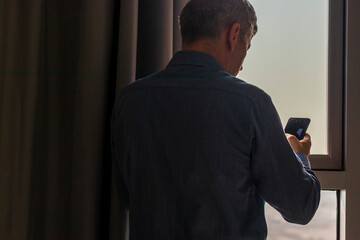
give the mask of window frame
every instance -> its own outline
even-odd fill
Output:
[[[338,235],[338,239],[343,240],[357,240],[360,235],[359,220],[360,222],[360,211],[359,207],[360,197],[360,180],[359,176],[360,168],[360,152],[359,143],[360,127],[359,123],[360,113],[360,80],[360,70],[359,66],[360,58],[360,48],[359,44],[360,40],[360,1],[356,0],[344,0],[344,19],[345,30],[343,34],[345,46],[344,49],[344,77],[345,81],[344,86],[344,106],[343,110],[344,122],[343,127],[344,137],[342,138],[343,154],[343,171],[316,171],[316,175],[319,179],[323,189],[340,189],[340,197]]]
[[[314,170],[343,170],[343,162],[344,156],[343,152],[344,128],[344,110],[344,97],[345,65],[345,53],[344,55],[345,43],[344,39],[345,33],[345,0],[329,0],[329,25],[328,48],[328,95],[327,99],[328,103],[328,154],[311,154],[309,159]]]

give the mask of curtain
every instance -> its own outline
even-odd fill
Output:
[[[110,136],[110,118],[115,96],[124,86],[138,78],[159,70],[166,66],[174,52],[180,49],[180,39],[177,24],[177,16],[187,0],[106,0],[102,1],[88,0],[26,0],[1,0],[0,8],[0,239],[126,239],[128,230],[127,213],[117,199],[111,171]]]

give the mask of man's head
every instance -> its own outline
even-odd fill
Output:
[[[256,15],[252,5],[246,0],[190,0],[186,5],[182,11],[179,18],[179,23],[182,37],[183,49],[187,49],[203,51],[213,54],[229,73],[236,75],[241,68],[244,59],[252,37],[257,33]]]

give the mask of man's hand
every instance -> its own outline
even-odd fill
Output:
[[[294,135],[289,134],[285,134],[287,138],[287,139],[294,151],[295,152],[300,152],[306,154],[309,158],[310,153],[311,143],[311,139],[310,135],[306,133],[303,139],[299,141]]]

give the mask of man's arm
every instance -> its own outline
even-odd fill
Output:
[[[116,163],[117,162],[113,160],[112,167],[114,175],[116,189],[117,189],[118,196],[120,201],[127,210],[129,210],[129,196],[128,191],[125,185],[122,174],[121,175],[120,170]]]
[[[306,224],[310,221],[317,210],[320,198],[320,184],[314,173],[310,168],[306,154],[298,153],[299,157],[295,154],[286,137],[276,110],[268,96],[265,94],[255,101],[253,112],[253,130],[254,134],[253,143],[251,164],[252,174],[257,190],[262,198],[281,213],[285,220],[293,223]]]

